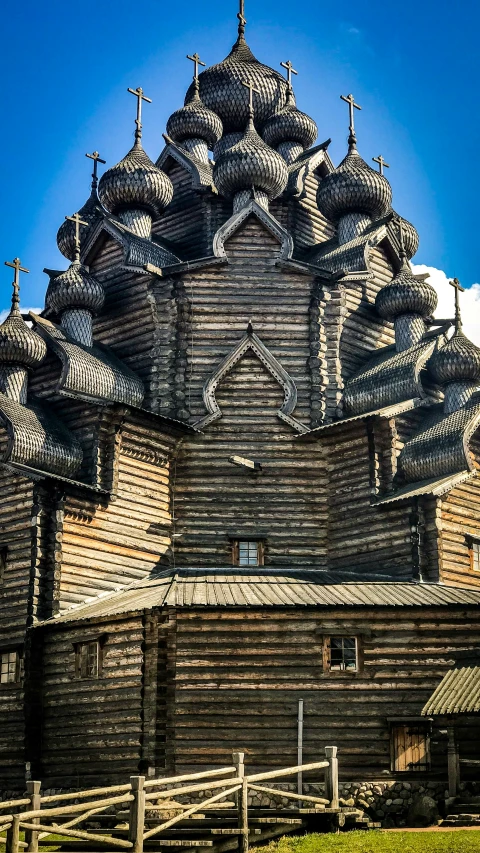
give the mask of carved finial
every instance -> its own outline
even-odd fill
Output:
[[[356,137],[354,123],[354,109],[362,110],[362,108],[356,103],[352,94],[350,94],[346,96],[341,95],[340,98],[349,104],[349,121],[350,119],[349,129],[350,133],[349,134],[348,142],[350,149],[356,148]]]
[[[382,155],[378,155],[378,157],[374,157],[373,156],[372,161],[379,164],[379,172],[383,177],[384,172],[384,168],[390,168],[389,164],[385,161]]]
[[[71,221],[75,224],[75,254],[74,263],[80,263],[80,250],[81,246],[80,241],[80,225],[88,226],[88,223],[82,220],[77,212],[72,216],[66,216],[65,219]]]
[[[404,245],[403,232],[403,228],[402,221],[399,216],[396,221],[397,222],[399,242],[399,255],[402,266],[406,264],[406,253]]]
[[[141,87],[137,87],[137,89],[128,88],[127,91],[137,97],[137,116],[135,121],[136,125],[135,138],[135,142],[140,145],[140,142],[142,134],[142,124],[141,120],[142,116],[142,101],[145,101],[149,103],[152,103],[151,99],[143,95],[143,90]]]
[[[14,280],[12,283],[13,292],[12,297],[12,312],[19,312],[19,293],[20,289],[19,276],[20,272],[29,273],[28,269],[22,267],[20,259],[17,257],[12,262],[4,261],[5,265],[14,269]]]
[[[247,328],[247,335],[251,336],[252,334],[253,336],[253,326],[251,320],[249,320]]]
[[[245,26],[247,22],[245,15],[245,7],[244,0],[239,0],[239,11],[237,17],[239,21],[238,30],[238,34],[239,40],[243,40],[245,32]]]
[[[249,89],[249,114],[250,122],[253,123],[254,115],[253,97],[253,93],[261,94],[259,90],[255,87],[249,79],[246,81],[242,81],[242,85]]]
[[[194,76],[193,78],[195,86],[195,90],[198,92],[199,88],[198,73],[198,69],[199,65],[206,68],[206,65],[200,58],[197,52],[192,55],[187,55],[186,59],[188,59],[194,63]]]
[[[460,308],[459,293],[465,291],[465,288],[462,287],[458,279],[456,277],[449,281],[449,283],[455,290],[455,332],[457,333],[462,330],[462,325]]]
[[[97,168],[99,163],[105,164],[107,162],[101,158],[97,150],[92,153],[93,154],[86,153],[85,157],[86,156],[94,161],[92,177],[92,190],[96,190],[98,182]]]

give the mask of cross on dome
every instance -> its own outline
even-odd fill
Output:
[[[354,123],[354,109],[362,110],[361,106],[356,103],[352,94],[350,94],[347,96],[342,95],[339,97],[349,105],[349,122],[350,120],[349,129],[350,132],[348,142],[349,146],[354,147],[356,144],[356,139]]]
[[[106,160],[101,158],[98,151],[94,151],[92,154],[86,153],[86,157],[91,159],[94,161],[92,177],[92,188],[96,189],[98,182],[98,177],[97,173],[98,163],[106,164]]]
[[[75,225],[75,257],[74,262],[79,264],[80,260],[80,225],[88,226],[89,223],[82,220],[78,212],[71,216],[66,216],[65,219],[74,223]]]
[[[461,285],[458,279],[456,277],[451,280],[449,280],[449,284],[455,289],[455,331],[457,332],[461,330],[462,326],[460,307],[459,294],[460,292],[464,292],[466,290]]]
[[[198,79],[198,66],[206,67],[206,65],[200,58],[197,52],[192,55],[187,55],[186,58],[194,63],[194,80],[197,81]]]
[[[137,116],[135,120],[136,126],[135,139],[137,143],[141,139],[142,131],[142,101],[145,101],[149,103],[152,103],[151,99],[150,99],[143,94],[143,90],[141,87],[137,87],[137,89],[128,88],[127,91],[137,97]]]
[[[248,78],[248,81],[241,81],[243,86],[249,89],[249,105],[250,117],[253,118],[254,111],[253,102],[253,93],[261,94],[260,90],[254,86],[254,85]]]
[[[288,61],[280,63],[281,67],[285,68],[287,72],[287,81],[290,88],[291,88],[292,81],[291,74],[298,75],[298,73],[293,67],[293,65],[289,59]]]
[[[239,21],[238,30],[239,37],[243,37],[245,32],[245,26],[247,22],[245,15],[245,7],[244,0],[239,0],[239,12],[237,13],[237,17]]]
[[[19,306],[19,293],[20,289],[19,276],[20,272],[29,273],[28,269],[22,267],[20,259],[17,256],[12,262],[4,261],[5,265],[14,269],[14,280],[12,284],[13,289],[12,306],[14,305]]]
[[[373,156],[372,161],[379,164],[379,172],[382,176],[384,173],[384,168],[390,168],[389,164],[385,161],[382,155],[381,154],[377,156],[379,157],[374,157]]]

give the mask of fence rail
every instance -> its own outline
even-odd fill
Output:
[[[39,843],[52,844],[51,835],[70,840],[84,840],[104,847],[129,850],[133,853],[143,853],[145,843],[202,811],[222,806],[222,800],[234,796],[237,815],[237,829],[227,830],[232,835],[238,835],[240,853],[248,853],[250,832],[249,827],[248,802],[249,791],[277,795],[286,799],[314,804],[316,808],[338,809],[338,764],[336,747],[325,747],[325,760],[249,775],[245,774],[244,753],[234,753],[232,766],[212,770],[161,778],[147,779],[142,776],[132,776],[127,784],[93,788],[82,791],[42,796],[40,792],[41,784],[37,781],[27,782],[27,797],[0,802],[0,833],[6,832],[6,853],[38,853]],[[319,770],[325,771],[325,798],[291,792],[257,784]],[[114,835],[80,828],[80,824],[114,805],[129,804],[127,838],[119,837],[119,831]],[[219,792],[212,794],[197,803],[189,804],[176,803],[171,808],[178,813],[163,821],[159,813],[159,824],[145,830],[145,814],[152,800],[166,800],[202,791],[206,789]],[[160,813],[168,808],[168,804],[157,804],[151,809]],[[20,837],[22,830],[25,834],[24,842]],[[22,812],[16,810],[26,807]]]

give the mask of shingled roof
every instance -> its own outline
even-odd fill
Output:
[[[169,569],[120,591],[109,594],[77,607],[47,621],[54,624],[107,617],[119,614],[166,606],[183,607],[211,606],[218,607],[365,607],[480,606],[480,589],[444,586],[437,584],[425,584],[373,581],[365,582],[352,581],[347,575],[333,574],[317,570],[285,569],[280,568],[249,570],[219,568],[215,569]]]
[[[480,712],[480,659],[478,665],[461,666],[451,670],[446,674],[422,710],[423,716],[471,713]]]

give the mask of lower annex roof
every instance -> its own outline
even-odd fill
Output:
[[[480,665],[471,665],[463,666],[450,670],[444,677],[432,695],[422,711],[422,715],[428,716],[433,715],[444,715],[462,713],[480,713]]]
[[[165,606],[186,607],[208,606],[213,607],[281,607],[304,606],[333,607],[337,606],[362,607],[480,606],[480,589],[427,584],[387,581],[360,581],[345,580],[345,576],[314,570],[271,568],[254,571],[231,567],[211,569],[168,569],[122,590],[98,597],[90,602],[73,608],[40,624],[56,624],[92,619]]]

